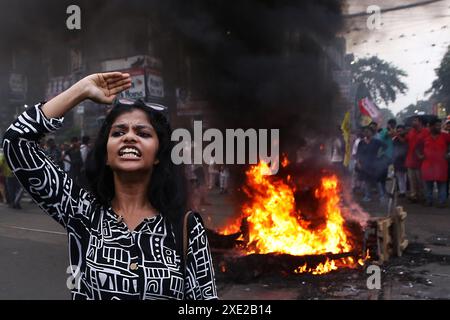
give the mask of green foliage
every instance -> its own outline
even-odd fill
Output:
[[[450,46],[449,46],[446,53],[443,58],[439,67],[436,71],[437,79],[433,81],[431,89],[426,93],[433,93],[434,96],[440,99],[445,101],[449,101],[450,95]]]
[[[364,85],[374,101],[378,104],[383,103],[387,105],[392,102],[395,102],[398,94],[404,94],[408,89],[407,85],[403,81],[403,77],[407,77],[407,73],[403,70],[375,56],[372,57],[359,59],[351,66],[352,70],[353,78],[354,83]]]

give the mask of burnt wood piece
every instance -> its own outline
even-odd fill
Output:
[[[229,235],[224,235],[210,229],[206,229],[207,234],[209,243],[212,249],[232,249],[238,247],[242,247],[246,245],[249,240],[249,236],[248,223],[246,218],[242,218],[241,222],[240,231]],[[237,239],[241,238],[241,240]]]
[[[242,235],[241,232],[240,232],[228,235],[224,235],[220,234],[215,231],[210,229],[206,229],[206,231],[210,247],[213,249],[232,249],[241,244],[243,242],[238,240],[237,239]]]
[[[247,282],[252,280],[261,276],[288,275],[295,275],[294,270],[306,264],[308,268],[315,268],[321,263],[325,263],[327,259],[338,259],[348,257],[360,258],[360,252],[348,252],[350,253],[332,254],[332,253],[317,255],[296,256],[285,254],[252,254],[244,256],[226,255],[216,257],[215,263],[221,266],[222,270],[220,270],[221,275],[227,279],[238,282]]]
[[[376,217],[369,220],[373,222],[376,229],[376,256],[378,260],[377,263],[382,264],[388,261],[393,254],[392,228],[393,222],[392,217]]]

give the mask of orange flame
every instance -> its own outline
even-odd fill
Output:
[[[285,156],[284,156],[281,163],[282,167],[285,167],[289,165],[289,161],[287,157]]]
[[[296,187],[291,183],[293,179],[290,175],[285,181],[278,177],[265,175],[269,169],[267,163],[261,162],[259,164],[250,168],[247,172],[247,184],[243,189],[251,200],[243,206],[242,211],[248,223],[248,245],[245,253],[281,253],[300,256],[307,255],[316,255],[329,253],[336,254],[349,252],[353,249],[344,226],[344,222],[339,205],[340,200],[339,196],[338,181],[337,176],[330,176],[322,178],[320,185],[316,190],[314,194],[319,203],[320,214],[326,218],[326,222],[318,229],[310,229],[310,222],[302,218],[300,210],[296,208],[294,195]],[[357,264],[353,258],[349,257],[336,260],[328,260],[311,269],[306,264],[296,269],[296,273],[309,272],[313,274],[321,274],[336,270],[340,266],[353,266]],[[239,230],[242,216],[234,223],[219,231],[225,235]]]
[[[280,179],[274,179],[263,174],[269,167],[262,161],[258,166],[254,166],[247,172],[248,184],[246,190],[248,195],[253,198],[251,203],[244,205],[243,211],[250,225],[249,242],[255,245],[255,253],[270,253],[275,252],[296,255],[304,255],[347,252],[352,249],[344,230],[344,220],[341,215],[337,185],[337,178],[333,176],[322,179],[321,186],[315,193],[316,198],[320,200],[322,204],[320,210],[325,210],[327,222],[324,228],[319,230],[308,230],[308,222],[299,218],[301,213],[295,207],[294,193],[295,189]]]
[[[306,263],[302,266],[297,268],[294,272],[298,274],[303,273],[311,273],[314,275],[318,275],[327,273],[338,269],[343,267],[350,268],[357,268],[358,265],[363,266],[365,265],[365,260],[369,258],[369,255],[364,258],[359,258],[356,264],[354,257],[346,257],[338,259],[327,259],[324,263],[320,263],[314,268],[310,268]]]
[[[229,225],[225,226],[225,227],[218,230],[219,233],[223,235],[229,235],[234,234],[240,232],[241,227],[240,224],[241,223],[238,219],[238,221],[229,223]]]

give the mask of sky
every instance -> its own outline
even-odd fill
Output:
[[[440,62],[450,44],[450,0],[444,0],[411,8],[381,13],[381,29],[370,30],[367,26],[368,17],[348,18],[349,27],[344,35],[347,40],[347,51],[354,54],[356,58],[360,58],[375,55],[382,59],[392,63],[408,73],[408,77],[404,79],[409,88],[407,94],[398,96],[396,102],[387,106],[381,104],[380,107],[387,107],[395,114],[410,104],[426,97],[425,93],[431,86],[433,81],[436,77],[435,69],[439,67]],[[423,0],[400,0],[396,1],[376,0],[347,0],[347,6],[348,14],[360,12],[365,12],[370,5],[378,5],[381,10],[409,4],[426,2]]]

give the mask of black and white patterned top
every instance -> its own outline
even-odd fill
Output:
[[[62,124],[63,118],[47,119],[41,111],[42,104],[38,104],[25,112],[9,127],[4,136],[3,146],[5,155],[9,165],[22,184],[39,206],[65,228],[68,235],[70,263],[73,281],[72,299],[216,299],[217,295],[211,256],[205,230],[198,215],[191,215],[188,224],[189,239],[185,280],[180,268],[181,260],[176,248],[176,242],[173,229],[167,218],[160,214],[154,217],[146,219],[133,231],[129,231],[127,227],[110,207],[101,206],[90,193],[76,185],[70,177],[50,160],[38,146],[37,142],[46,133],[56,131]]]

